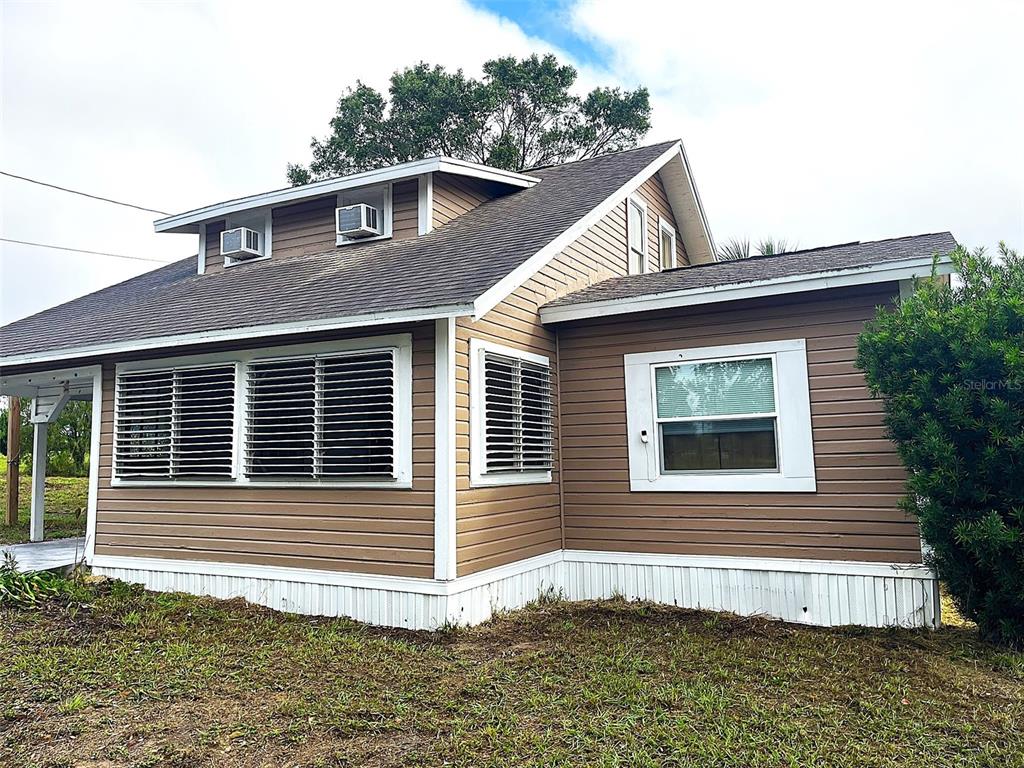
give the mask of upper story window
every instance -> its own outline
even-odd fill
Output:
[[[546,357],[472,339],[471,344],[470,396],[471,400],[471,482],[476,486],[550,482],[553,459],[553,413],[550,363]]]
[[[670,223],[659,216],[659,245],[660,267],[663,270],[675,268],[677,266],[676,259],[676,230]]]
[[[225,228],[220,234],[220,251],[224,258],[225,267],[241,263],[270,257],[272,244],[272,230],[270,209],[235,214],[225,219]]]
[[[627,202],[628,270],[630,274],[638,274],[646,271],[647,257],[647,203],[639,197],[630,197]]]
[[[625,355],[628,444],[631,490],[645,491],[814,491],[815,479],[805,342],[798,340]]]
[[[332,343],[206,356],[197,362],[186,360],[119,364],[116,379],[113,483],[295,484],[300,483],[410,487],[412,406],[411,339],[407,334]]]
[[[336,244],[340,245],[388,238],[392,237],[393,221],[392,198],[392,184],[384,184],[379,186],[345,191],[337,195],[338,206],[335,212],[336,236]]]

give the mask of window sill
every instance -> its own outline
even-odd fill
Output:
[[[224,268],[226,269],[243,265],[269,260],[272,256],[270,254],[247,259],[238,259],[228,256],[224,257]]]
[[[639,478],[630,478],[630,492],[709,492],[724,493],[763,492],[767,493],[816,492],[816,481],[814,477],[785,477],[775,473],[763,474],[680,475],[662,475],[652,480]]]
[[[499,475],[478,475],[471,478],[471,487],[488,487],[552,483],[552,471],[529,472]]]
[[[348,238],[342,235],[336,235],[336,246],[346,246],[378,241],[389,239],[393,237],[392,233],[388,233],[380,235],[362,238]]]
[[[326,481],[249,481],[225,480],[206,481],[194,480],[153,480],[139,481],[114,479],[110,483],[111,488],[172,488],[195,487],[252,489],[280,489],[284,488],[305,489],[386,489],[408,490],[412,488],[412,482],[407,480],[356,481],[350,482]]]

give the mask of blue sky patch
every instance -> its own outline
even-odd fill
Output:
[[[600,68],[606,64],[607,58],[592,42],[576,34],[569,24],[571,4],[570,0],[558,0],[545,2],[541,0],[470,0],[471,5],[498,15],[515,23],[528,35],[542,39],[571,55],[576,63]]]

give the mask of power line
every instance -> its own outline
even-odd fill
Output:
[[[0,170],[0,175],[6,176],[42,186],[82,196],[96,200],[165,216],[170,214],[165,212],[138,205],[123,202],[75,190],[7,172]]]
[[[154,262],[168,264],[173,262],[159,259],[126,255],[82,249],[58,246],[0,237],[0,241],[29,246],[43,248],[86,254],[141,261]]]

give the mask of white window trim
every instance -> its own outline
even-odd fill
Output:
[[[382,235],[363,238],[349,238],[336,233],[336,246],[343,246],[389,239],[393,236],[393,183],[386,184],[356,189],[350,189],[338,193],[336,200],[336,207],[342,207],[342,200],[344,196],[363,191],[374,192],[379,188],[383,188],[383,209],[381,213],[384,230]],[[335,220],[337,215],[335,211]]]
[[[659,270],[669,269],[673,269],[677,267],[677,233],[675,227],[660,215],[658,218],[658,232],[659,236],[658,249],[658,254]],[[671,240],[671,264],[667,267],[661,263],[661,235],[665,232],[669,233]]]
[[[267,260],[271,258],[272,254],[272,209],[267,208],[262,211],[246,212],[244,217],[250,224],[252,216],[256,213],[263,213],[263,227],[260,233],[262,238],[263,252],[260,256],[248,259],[236,259],[222,254],[225,268]],[[225,220],[225,228],[218,236],[220,242],[222,242],[224,231],[240,227],[254,228],[240,221],[238,217],[227,216]]]
[[[485,404],[484,391],[484,374],[483,355],[488,352],[499,354],[551,368],[549,357],[471,337],[470,345],[470,487],[487,487],[551,483],[552,471],[547,470],[502,474],[486,474],[485,469],[486,448],[483,433]]]
[[[111,476],[111,485],[115,487],[256,487],[279,488],[384,488],[407,489],[412,487],[412,336],[407,333],[358,338],[302,345],[292,345],[118,363],[115,372],[115,404],[119,375],[123,372],[234,362],[236,366],[233,467],[233,477],[214,480],[128,480]],[[245,399],[247,363],[255,361],[320,354],[364,351],[389,348],[395,350],[395,435],[394,458],[395,477],[391,479],[346,481],[342,480],[297,480],[291,481],[252,479],[244,474],[241,458],[244,449]]]
[[[816,486],[807,367],[806,343],[804,339],[673,350],[624,355],[627,420],[627,441],[631,491],[710,492],[815,492]],[[775,472],[751,472],[677,473],[661,474],[660,434],[655,417],[654,370],[662,364],[772,357],[775,377],[779,471]]]
[[[649,216],[648,204],[644,198],[634,194],[629,196],[627,200],[627,214],[626,218],[627,236],[627,270],[629,274],[642,274],[649,271],[648,261],[649,257],[649,244],[648,240]],[[632,271],[631,266],[632,254],[636,252],[631,245],[631,234],[629,224],[630,219],[628,205],[635,205],[643,211],[643,223],[641,229],[641,251],[642,255],[639,272]]]

